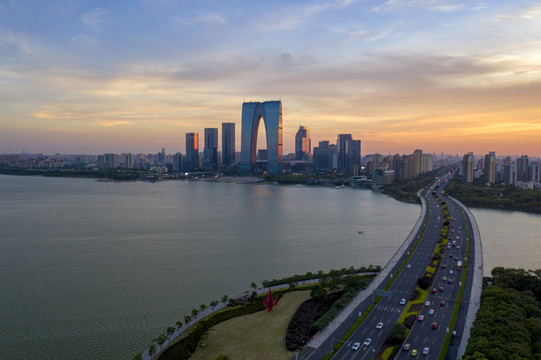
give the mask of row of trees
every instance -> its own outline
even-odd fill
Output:
[[[197,319],[199,315],[204,313],[208,309],[214,310],[219,304],[221,302],[225,304],[228,302],[229,298],[226,294],[219,301],[217,300],[210,302],[207,306],[206,304],[202,304],[198,307],[191,309],[191,315],[184,315],[184,323],[180,320],[176,322],[175,326],[171,326],[167,327],[166,332],[161,334],[152,341],[148,348],[148,354],[151,356],[155,356],[158,346],[162,346],[167,341],[171,338],[176,331],[181,329],[182,327],[187,326]],[[134,360],[142,359],[142,355],[143,354],[139,353],[134,356]]]
[[[497,267],[492,270],[492,278],[484,278],[486,286],[483,291],[481,298],[481,306],[477,314],[463,360],[489,360],[526,359],[541,360],[541,324],[539,318],[541,314],[541,269],[533,271],[528,271],[521,269],[505,269],[501,267]]]

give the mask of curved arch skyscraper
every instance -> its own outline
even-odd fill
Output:
[[[244,102],[242,108],[241,143],[241,160],[238,171],[242,174],[252,174],[256,160],[257,137],[260,120],[264,120],[267,142],[267,172],[270,174],[280,174],[282,171],[282,106],[281,101],[268,101],[264,102]]]

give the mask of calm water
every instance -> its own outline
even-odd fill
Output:
[[[4,176],[0,176],[0,266],[2,277],[0,285],[0,359],[105,358],[130,359],[170,326],[200,305],[221,298],[224,294],[235,295],[250,288],[250,283],[310,271],[326,270],[352,266],[384,265],[409,233],[421,211],[419,206],[400,203],[377,193],[344,189],[201,182],[99,183],[94,180]]]
[[[4,176],[0,175],[0,267],[2,278],[0,285],[0,359],[97,358],[130,359],[170,326],[200,305],[227,295],[235,295],[250,288],[250,283],[299,273],[366,265],[384,265],[409,233],[420,212],[420,206],[401,203],[374,192],[299,186],[246,185],[213,182],[101,183],[91,180]],[[538,268],[541,248],[536,236],[541,231],[541,215],[473,209],[482,233],[486,271],[497,265]]]
[[[497,266],[531,269],[541,269],[541,242],[540,238],[541,230],[541,215],[519,212],[472,208],[470,209],[477,221],[481,235],[483,249],[484,271],[484,276],[489,276],[492,269]]]

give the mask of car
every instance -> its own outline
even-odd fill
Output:
[[[401,298],[400,305],[405,305],[406,304],[406,300],[403,298],[402,300]]]
[[[376,326],[376,329],[382,329],[383,325],[383,322],[379,322]]]
[[[411,268],[411,264],[407,264],[406,268],[409,269]]]
[[[430,309],[428,313],[430,315],[434,315],[435,311],[434,309]]]
[[[447,281],[447,277],[445,276],[441,279],[443,279],[443,281]]]
[[[439,288],[440,293],[441,292],[445,291],[444,290],[444,289],[441,285]]]
[[[423,321],[424,319],[424,315],[419,315],[418,317],[418,321]]]
[[[403,350],[407,351],[408,350],[410,349],[410,345],[411,344],[407,343],[403,346]]]
[[[452,258],[454,256],[451,254],[449,254],[449,257]]]
[[[361,344],[359,342],[355,342],[357,343],[354,343],[351,349],[351,350],[356,351],[359,349]]]
[[[365,346],[369,346],[371,342],[371,338],[367,338],[364,342],[363,345]]]
[[[445,300],[441,300],[440,302],[440,306],[445,306],[446,304]]]
[[[424,305],[428,307],[429,305],[430,307],[430,301],[425,301],[425,304]]]
[[[457,261],[458,259],[457,255],[456,257],[455,255],[454,260]]]
[[[449,273],[451,275],[455,274],[454,273],[453,270],[450,270]]]
[[[451,281],[453,280],[449,278],[447,281],[449,284],[452,284],[453,281]]]
[[[437,293],[437,289],[435,288],[433,288],[431,292],[433,293]]]
[[[417,349],[413,349],[411,352],[411,356],[415,357],[416,356],[418,355],[418,351]]]
[[[441,268],[442,266],[442,269],[446,269],[446,264],[442,264]]]
[[[437,322],[433,322],[431,325],[431,329],[437,329],[438,327],[438,326]]]
[[[455,247],[458,249],[460,249],[460,246],[458,245]]]
[[[423,350],[423,354],[426,355],[428,355],[429,351],[429,347],[425,347]]]

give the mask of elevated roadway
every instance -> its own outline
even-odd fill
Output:
[[[415,321],[403,344],[409,344],[406,350],[400,350],[394,359],[407,359],[415,357],[413,350],[417,350],[418,356],[427,359],[437,359],[448,334],[451,340],[446,355],[446,359],[457,359],[463,352],[469,335],[469,331],[479,304],[482,281],[482,259],[479,234],[475,220],[469,211],[461,204],[447,197],[444,191],[446,179],[440,179],[436,186],[428,189],[421,194],[422,206],[421,216],[408,238],[374,281],[317,337],[308,343],[306,347],[297,355],[297,359],[306,359],[315,360],[324,358],[338,342],[343,345],[331,359],[373,359],[383,345],[388,334],[405,310],[414,311],[410,307],[418,281],[430,265],[442,230],[444,215],[439,199],[447,204],[450,218],[449,231],[449,241],[441,260],[434,272],[434,280],[426,298],[427,303],[415,305],[423,319]],[[362,323],[346,341],[341,340],[357,319],[375,301],[374,290],[378,290],[375,294],[384,294]],[[451,320],[461,285],[464,285],[463,294],[459,304],[456,308],[457,313],[456,322],[452,328]],[[459,269],[459,261],[469,266],[466,276],[462,276],[464,269]],[[381,292],[393,277],[397,277],[385,293]],[[411,252],[411,256],[401,271],[397,272]],[[450,337],[452,331],[456,331],[456,336]],[[422,354],[426,347],[428,354]],[[360,344],[358,349],[353,345]]]

